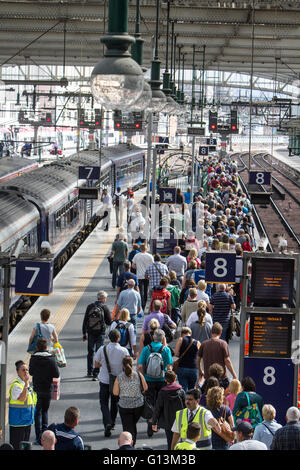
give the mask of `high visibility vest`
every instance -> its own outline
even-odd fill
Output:
[[[27,392],[27,397],[24,403],[20,401],[12,399],[12,389],[16,384],[20,389],[20,393],[22,393],[24,386],[17,377],[10,387],[9,392],[9,426],[27,426],[33,424],[34,420],[35,408],[37,400],[37,395],[30,387]]]
[[[200,406],[195,416],[194,417],[192,422],[197,422],[200,426],[200,436],[198,440],[198,448],[207,448],[211,447],[211,430],[206,426],[205,419],[205,414],[207,411],[206,409]],[[188,417],[188,409],[186,408],[176,412],[176,418],[178,430],[181,440],[187,439]]]
[[[194,443],[183,441],[183,442],[176,444],[176,447],[175,445],[174,450],[198,450]]]

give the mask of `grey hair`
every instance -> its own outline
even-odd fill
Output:
[[[153,340],[156,342],[162,342],[163,338],[165,338],[165,334],[163,330],[159,329],[156,329],[153,334]]]
[[[300,412],[298,408],[296,407],[291,407],[287,410],[286,415],[287,419],[289,422],[292,421],[299,421],[300,416]]]
[[[108,296],[107,292],[102,290],[103,291],[99,291],[97,294],[97,299],[100,300],[102,298],[107,298]]]

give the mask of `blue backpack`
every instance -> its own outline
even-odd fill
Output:
[[[115,328],[120,332],[120,336],[121,334],[119,345],[125,347],[129,342],[130,348],[131,346],[130,342],[130,338],[129,331],[130,323],[122,323],[118,320],[116,320],[116,324],[117,323]]]

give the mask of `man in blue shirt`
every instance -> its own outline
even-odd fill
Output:
[[[121,291],[127,289],[127,285],[124,289],[124,285],[129,279],[133,279],[135,282],[135,289],[138,293],[139,292],[138,281],[136,274],[135,274],[130,271],[131,265],[131,263],[127,260],[123,263],[124,268],[124,272],[118,276],[116,285],[117,287],[117,295],[116,299],[117,301]]]
[[[47,429],[54,432],[56,439],[55,450],[84,450],[84,446],[82,438],[79,435],[74,429],[78,425],[79,421],[80,413],[78,408],[72,406],[68,408],[65,412],[64,419],[64,423],[58,424],[52,423]]]
[[[154,406],[157,398],[158,393],[163,386],[165,386],[165,379],[164,375],[167,370],[172,370],[172,365],[173,363],[171,349],[167,346],[163,346],[163,341],[165,334],[163,330],[159,329],[154,331],[153,340],[149,346],[145,346],[142,351],[139,358],[138,363],[138,370],[143,373],[149,389],[145,393],[147,398],[150,403]],[[151,352],[160,352],[163,361],[164,367],[164,372],[161,377],[149,377],[144,371],[145,367],[150,356]],[[150,438],[153,434],[152,425],[152,420],[148,420],[148,426],[147,433]]]
[[[118,318],[118,312],[124,308],[130,311],[130,321],[134,326],[135,332],[136,334],[136,318],[141,309],[141,298],[140,293],[135,290],[135,281],[132,279],[127,280],[128,288],[120,293],[117,301],[116,308],[116,318]]]

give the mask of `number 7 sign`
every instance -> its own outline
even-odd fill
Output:
[[[50,295],[53,289],[53,261],[41,261],[21,260],[17,260],[16,263],[15,289],[15,293],[19,295],[31,295],[35,296],[46,295],[44,296]]]

